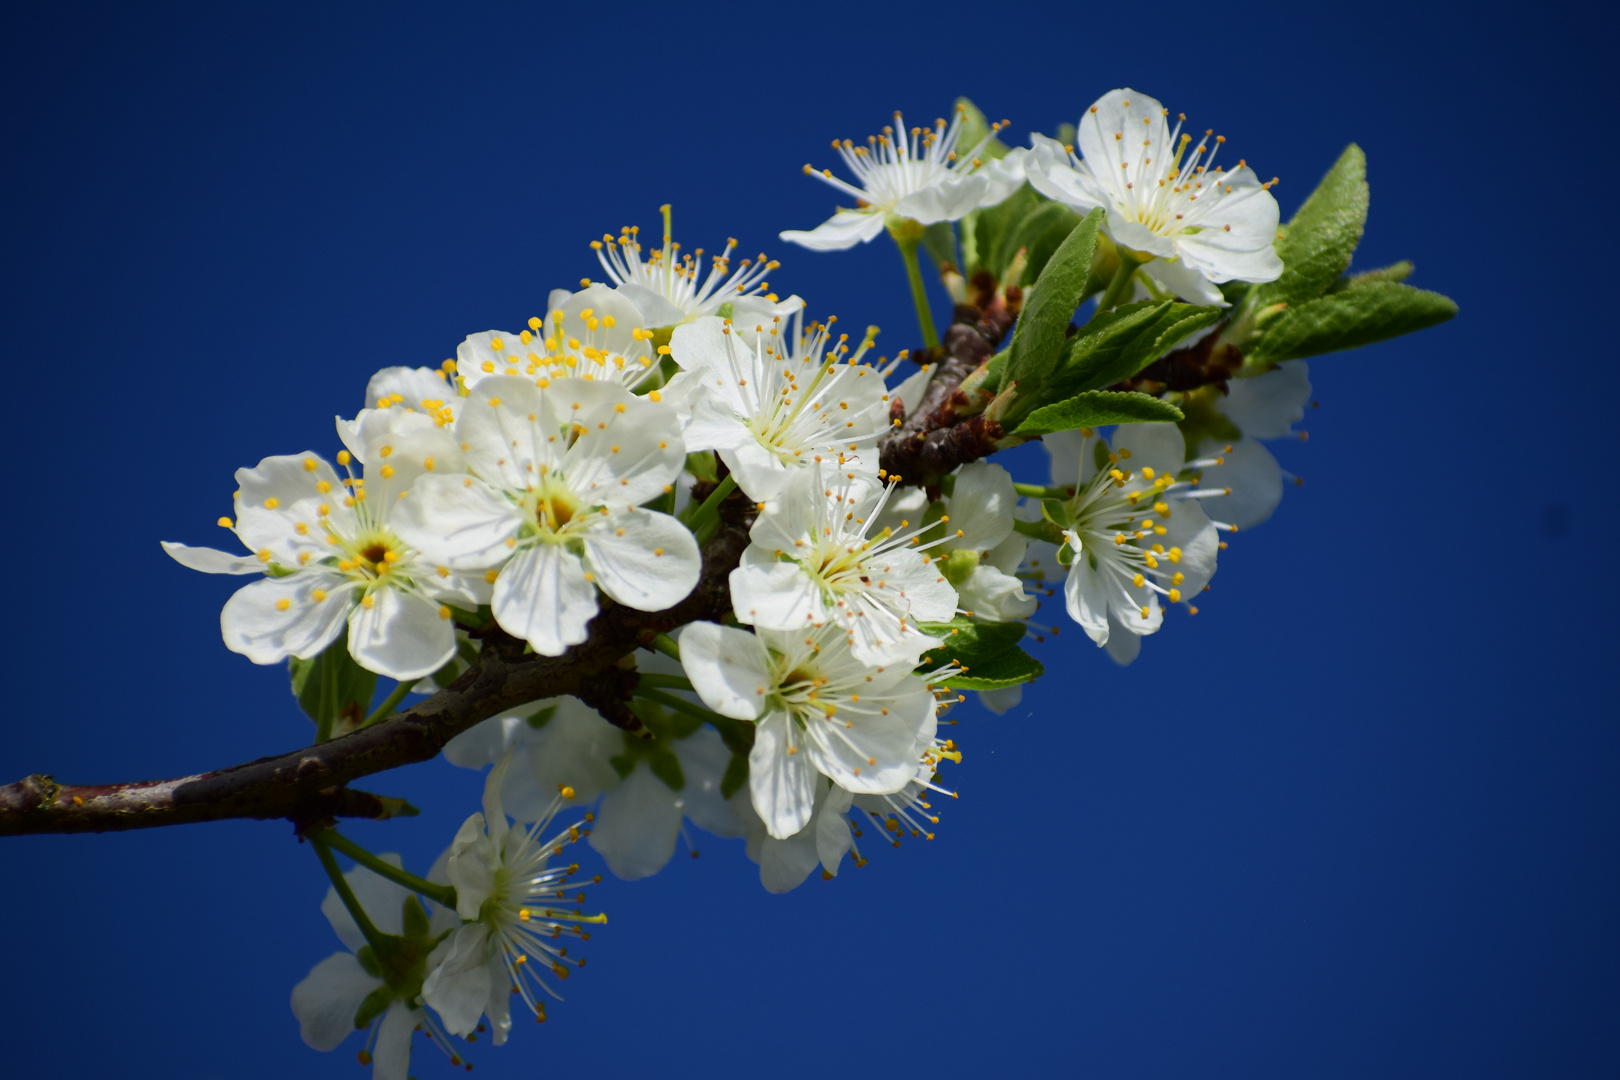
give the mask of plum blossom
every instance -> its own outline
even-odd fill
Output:
[[[584,924],[606,923],[606,916],[583,914],[584,892],[572,880],[579,865],[551,866],[551,860],[587,832],[576,823],[547,838],[540,837],[573,794],[568,788],[556,795],[547,813],[529,827],[509,825],[499,793],[514,756],[510,749],[496,764],[485,781],[483,812],[475,812],[463,823],[448,852],[444,870],[456,891],[456,911],[463,921],[430,955],[421,998],[439,1013],[449,1033],[464,1036],[474,1031],[481,1015],[488,1016],[495,1044],[504,1043],[511,1029],[510,1002],[515,994],[540,1021],[546,1017],[540,991],[562,1000],[539,970],[542,966],[557,980],[566,979],[571,968],[584,967],[583,958],[568,956],[568,947],[552,944],[562,937],[588,939]]]
[[[715,450],[748,496],[758,502],[778,495],[794,472],[819,461],[871,476],[876,474],[876,439],[888,426],[888,395],[880,374],[860,360],[872,343],[868,337],[852,355],[845,340],[831,341],[832,325],[813,325],[806,334],[797,315],[784,336],[781,318],[757,325],[753,334],[734,332],[734,320],[702,318],[674,330],[670,355],[692,376],[695,389],[684,437],[688,451]]]
[[[749,781],[753,805],[770,835],[780,840],[794,836],[810,821],[816,804],[818,777],[825,776],[847,792],[879,794],[900,790],[912,778],[916,765],[915,747],[923,730],[934,723],[935,702],[927,682],[911,674],[911,662],[874,667],[857,658],[846,635],[833,625],[817,631],[747,631],[701,622],[690,624],[681,635],[682,664],[703,702],[720,715],[756,722]]]
[[[812,231],[783,231],[780,238],[817,251],[842,250],[871,240],[881,233],[890,217],[908,219],[923,225],[957,220],[978,207],[994,205],[1005,199],[1023,183],[1023,151],[1013,151],[1006,159],[985,161],[977,155],[1003,125],[997,122],[981,142],[963,154],[956,153],[966,111],[960,104],[948,127],[942,118],[930,129],[914,127],[907,131],[901,113],[894,113],[895,126],[884,126],[882,135],[867,138],[868,146],[859,146],[847,139],[833,143],[857,183],[853,184],[806,164],[803,170],[857,201],[854,209],[839,209],[832,218]]]
[[[1120,635],[1139,637],[1156,632],[1162,623],[1161,596],[1173,604],[1200,591],[1214,573],[1218,542],[1215,527],[1199,507],[1200,498],[1225,494],[1219,490],[1200,490],[1177,478],[1182,462],[1180,431],[1172,424],[1120,425],[1111,450],[1103,441],[1104,468],[1097,464],[1099,437],[1089,429],[1047,437],[1046,441],[1071,444],[1065,458],[1078,464],[1073,497],[1057,503],[1054,520],[1063,531],[1065,544],[1058,549],[1058,560],[1068,564],[1065,592],[1068,613],[1100,647]]]
[[[585,639],[587,625],[599,609],[597,590],[636,610],[657,611],[677,603],[695,586],[701,565],[696,538],[674,518],[639,505],[667,493],[686,461],[677,415],[669,406],[638,398],[616,383],[575,378],[551,380],[544,389],[525,376],[495,375],[479,381],[463,403],[454,434],[465,450],[469,476],[424,475],[395,518],[401,536],[452,571],[481,576],[493,585],[493,610],[497,623],[544,655],[555,656]]]
[[[1282,438],[1293,434],[1292,425],[1302,419],[1311,394],[1307,363],[1303,360],[1284,363],[1262,375],[1229,381],[1225,396],[1210,396],[1210,406],[1238,429],[1242,436],[1229,442],[1206,434],[1191,448],[1197,459],[1187,465],[1198,470],[1204,484],[1225,489],[1230,493],[1213,506],[1218,528],[1247,529],[1268,520],[1280,502],[1284,487],[1284,473],[1275,458],[1260,440]]]
[[[707,276],[703,276],[703,249],[683,255],[672,237],[671,207],[667,204],[660,208],[663,216],[663,244],[643,258],[638,227],[625,226],[617,237],[607,234],[590,244],[616,292],[638,307],[645,327],[670,327],[701,316],[718,315],[729,305],[733,319],[767,321],[774,316],[784,316],[802,307],[802,300],[794,296],[779,302],[764,277],[780,265],[762,254],[756,259],[743,258],[732,265],[737,241],[729,238],[720,254],[713,256]]]
[[[439,1021],[420,1004],[421,966],[409,965],[390,982],[360,928],[341,901],[335,888],[329,888],[321,908],[338,937],[350,951],[335,953],[316,965],[293,989],[290,1003],[305,1043],[318,1051],[332,1051],[357,1029],[368,1031],[360,1061],[373,1064],[373,1080],[406,1080],[413,1032],[419,1025],[446,1054],[457,1060]],[[424,957],[433,940],[446,933],[457,923],[454,914],[428,900],[426,908],[408,890],[358,865],[343,874],[350,889],[378,931],[397,939],[398,947],[420,951]],[[402,864],[399,855],[381,854],[380,860],[397,867]]]
[[[1275,180],[1263,184],[1243,160],[1231,172],[1213,163],[1224,138],[1209,131],[1187,157],[1192,135],[1181,132],[1183,117],[1171,128],[1161,102],[1130,89],[1111,91],[1092,105],[1076,129],[1080,152],[1037,133],[1025,165],[1029,181],[1039,192],[1084,212],[1101,206],[1107,211],[1106,230],[1113,240],[1146,264],[1145,271],[1183,298],[1203,304],[1225,304],[1216,284],[1227,281],[1268,282],[1280,277],[1283,266],[1273,247],[1281,214],[1269,189]]]
[[[373,461],[362,478],[340,478],[329,463],[312,453],[266,457],[256,468],[237,471],[236,520],[220,519],[255,553],[249,558],[167,542],[163,548],[181,564],[209,573],[246,574],[261,571],[269,576],[238,591],[222,610],[221,625],[226,646],[261,665],[318,655],[347,626],[349,652],[362,667],[396,679],[413,680],[433,673],[454,656],[456,644],[451,605],[472,608],[488,600],[489,586],[477,577],[465,577],[405,542],[395,527],[413,483],[420,476],[459,470],[462,453],[448,434],[424,419],[425,426],[396,437],[379,430],[366,455]],[[339,453],[339,464],[348,465],[348,451]]]
[[[957,608],[957,594],[920,541],[920,527],[896,534],[876,522],[893,487],[878,486],[851,473],[835,473],[816,464],[795,473],[778,498],[770,502],[750,530],[751,542],[728,579],[737,620],[766,630],[799,631],[832,623],[845,631],[855,660],[872,666],[915,657],[938,641],[920,630],[918,623],[950,620]]]

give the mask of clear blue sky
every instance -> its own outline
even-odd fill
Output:
[[[869,867],[779,898],[763,893],[737,842],[710,841],[654,879],[599,889],[612,920],[546,1025],[474,1054],[479,1076],[823,1077],[831,1072],[1128,1077],[1610,1076],[1620,1067],[1620,720],[1611,685],[1616,642],[1605,550],[1618,522],[1602,483],[1615,454],[1612,308],[1612,30],[1584,7],[1062,4],[922,8],[568,5],[424,9],[400,5],[15,5],[0,36],[0,348],[13,375],[5,425],[8,685],[0,782],[40,769],[77,783],[179,775],[289,749],[311,735],[276,669],[257,669],[220,645],[216,612],[235,583],[184,572],[157,541],[217,542],[236,469],[270,453],[336,449],[331,414],[352,411],[377,366],[440,362],[464,335],[539,314],[548,290],[596,272],[587,241],[674,203],[678,238],[713,250],[729,235],[784,262],[774,282],[856,325],[878,322],[888,352],[915,339],[898,257],[886,242],[835,256],[786,249],[775,232],[820,223],[833,198],[798,169],[830,163],[829,139],[873,132],[896,107],[925,122],[965,92],[1020,132],[1052,129],[1115,85],[1151,92],[1272,176],[1286,215],[1352,138],[1368,152],[1373,207],[1360,267],[1413,258],[1420,283],[1457,298],[1461,317],[1421,336],[1314,362],[1310,441],[1278,452],[1305,480],[1266,527],[1235,537],[1197,620],[1173,619],[1127,673],[1074,633],[1043,647],[1051,674],[1008,716],[963,710],[958,801],[930,845],[872,852]],[[360,1076],[350,1048],[322,1056],[300,1044],[288,990],[338,944],[317,909],[326,881],[285,823],[228,823],[125,835],[0,840],[0,1074],[224,1078]],[[372,784],[424,807],[415,821],[352,828],[359,840],[425,867],[476,804],[479,777],[434,761]],[[419,1078],[450,1076],[443,1059],[419,1053]]]

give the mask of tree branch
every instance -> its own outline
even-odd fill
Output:
[[[392,717],[329,742],[211,772],[166,780],[87,786],[63,785],[38,774],[0,788],[0,835],[102,832],[241,818],[294,820],[302,825],[325,816],[387,817],[390,805],[376,796],[346,790],[343,786],[366,775],[434,758],[450,739],[487,718],[542,698],[572,694],[601,709],[623,704],[613,696],[634,689],[634,673],[620,668],[620,661],[655,635],[699,619],[717,620],[731,609],[727,579],[748,542],[747,523],[752,506],[744,500],[727,500],[719,530],[704,549],[704,564],[697,587],[680,603],[662,612],[645,613],[603,600],[603,609],[589,626],[589,639],[556,658],[523,653],[523,644],[498,630],[484,636],[479,662],[446,689]]]

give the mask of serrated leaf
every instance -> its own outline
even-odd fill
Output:
[[[1284,238],[1275,245],[1285,267],[1278,280],[1255,287],[1253,300],[1259,308],[1280,302],[1298,304],[1320,297],[1348,267],[1365,227],[1369,196],[1364,155],[1358,145],[1350,144],[1286,227]]]
[[[1091,211],[1068,235],[1047,263],[1026,302],[1015,329],[1003,378],[1003,386],[1017,381],[1020,398],[1034,399],[1057,363],[1064,347],[1067,329],[1087,286],[1097,245],[1099,227],[1104,218],[1103,210],[1098,208]]]
[[[1409,260],[1404,260],[1389,266],[1339,278],[1328,288],[1327,295],[1356,288],[1375,282],[1403,282],[1412,274],[1415,268]]]
[[[1081,220],[1080,216],[1068,207],[1055,202],[1046,202],[1035,206],[1007,231],[993,269],[1001,281],[1021,248],[1027,251],[1025,268],[1020,281],[1006,283],[1022,285],[1035,280],[1063,241]]]
[[[1013,434],[1026,438],[1079,428],[1138,422],[1180,422],[1183,418],[1182,411],[1169,403],[1149,395],[1135,392],[1087,391],[1067,400],[1037,409],[1026,418]]]
[[[1269,326],[1249,354],[1255,363],[1273,363],[1355,348],[1437,325],[1455,316],[1458,306],[1446,296],[1398,283],[1375,281],[1284,310]]]
[[[1003,688],[1031,681],[1044,674],[1044,665],[1019,647],[1015,646],[990,660],[977,665],[970,666],[964,674],[945,681],[944,685],[949,688],[968,690],[987,690]]]
[[[954,661],[964,667],[983,663],[1015,647],[1028,630],[1023,622],[983,623],[959,617],[944,623],[919,623],[917,627],[927,634],[945,639],[942,645],[929,649],[919,662],[918,672],[924,673],[935,670]]]
[[[1022,220],[1047,201],[1026,183],[998,205],[974,210],[964,217],[960,224],[960,240],[964,274],[970,277],[981,269],[987,270],[999,281],[1006,266],[998,261],[1006,239]]]
[[[1097,314],[1065,346],[1056,370],[1038,395],[1020,393],[1021,400],[1031,409],[1071,398],[1082,391],[1102,389],[1127,379],[1201,329],[1214,324],[1225,314],[1220,308],[1184,304],[1172,301],[1142,301]]]

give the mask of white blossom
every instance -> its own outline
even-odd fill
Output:
[[[451,424],[459,401],[457,388],[450,381],[448,372],[455,364],[448,360],[443,369],[396,367],[383,368],[370,378],[365,393],[365,405],[352,421],[337,417],[337,431],[346,449],[363,464],[368,464],[366,446],[384,434],[397,435],[432,425],[443,428]]]
[[[493,584],[493,612],[500,626],[544,655],[557,656],[586,638],[588,624],[598,611],[597,589],[635,610],[658,611],[684,599],[696,582],[702,565],[695,537],[674,518],[639,505],[667,493],[686,459],[676,414],[668,406],[635,397],[618,384],[572,378],[546,381],[545,388],[524,376],[497,375],[481,380],[464,401],[454,434],[465,448],[469,476],[424,475],[396,518],[400,535],[453,570],[482,575]]]
[[[412,1031],[419,1026],[448,1054],[454,1054],[437,1020],[419,1004],[420,986],[390,986],[380,974],[374,974],[363,957],[370,953],[365,936],[333,888],[329,888],[321,908],[338,937],[350,951],[335,953],[316,965],[292,990],[290,1005],[300,1024],[300,1034],[306,1044],[319,1051],[332,1051],[357,1029],[357,1017],[370,998],[387,996],[387,1006],[363,1027],[369,1032],[360,1059],[373,1064],[373,1080],[406,1080]],[[406,889],[358,865],[343,875],[351,891],[379,932],[397,937],[404,929],[403,909],[412,896]],[[448,931],[456,922],[454,914],[428,900],[424,913],[429,914],[428,939]],[[391,853],[378,856],[385,862],[399,868],[400,856]],[[368,957],[372,969],[376,959]]]
[[[907,131],[901,113],[894,113],[895,126],[885,126],[881,135],[867,138],[868,146],[859,146],[847,139],[833,143],[857,183],[850,183],[807,164],[803,170],[857,201],[854,209],[839,209],[831,219],[812,231],[783,231],[780,238],[814,250],[841,250],[877,237],[891,216],[924,224],[957,220],[975,208],[997,204],[1009,196],[1023,182],[1023,152],[1015,151],[1003,161],[987,163],[977,155],[1003,125],[996,123],[981,142],[960,156],[957,152],[966,107],[959,106],[949,125],[941,118],[929,129],[914,127]]]
[[[844,340],[831,341],[831,325],[814,325],[804,333],[797,315],[785,335],[780,318],[756,325],[754,334],[734,333],[734,322],[708,317],[677,328],[671,339],[671,355],[693,378],[692,413],[683,433],[688,451],[716,450],[748,497],[760,502],[778,494],[795,471],[819,462],[868,475],[876,475],[876,440],[888,426],[888,396],[881,375],[860,360],[871,343],[868,337],[852,356]]]
[[[1284,474],[1277,460],[1260,440],[1282,438],[1293,434],[1292,425],[1302,419],[1311,393],[1307,364],[1304,360],[1287,362],[1259,376],[1231,380],[1224,395],[1211,398],[1213,408],[1240,429],[1242,437],[1230,443],[1207,436],[1191,449],[1198,459],[1188,465],[1198,469],[1205,485],[1227,489],[1229,495],[1211,506],[1218,527],[1227,526],[1234,530],[1251,528],[1268,520],[1280,502],[1284,487]]]
[[[897,791],[909,781],[915,769],[915,746],[924,726],[933,724],[935,703],[927,683],[911,674],[911,663],[872,667],[853,655],[847,636],[832,625],[819,631],[747,631],[701,622],[688,625],[681,634],[682,664],[706,705],[721,715],[757,723],[748,779],[754,807],[771,836],[784,840],[799,832],[812,817],[818,776],[825,776],[847,791],[873,793]]]
[[[832,623],[846,632],[856,661],[873,665],[915,658],[937,641],[918,628],[918,622],[948,621],[957,609],[957,594],[919,540],[920,528],[894,534],[875,522],[892,487],[882,487],[847,473],[824,473],[819,464],[796,472],[778,498],[768,503],[750,530],[751,542],[728,579],[737,620],[768,630],[799,631]]]
[[[318,655],[347,626],[349,651],[359,665],[392,678],[411,681],[432,673],[453,658],[456,644],[451,605],[473,608],[489,598],[487,583],[461,575],[403,541],[395,526],[416,477],[459,469],[461,453],[447,433],[425,420],[426,426],[394,438],[383,432],[372,442],[364,478],[339,478],[333,467],[314,453],[266,457],[256,468],[237,471],[236,520],[221,519],[254,553],[252,561],[222,552],[165,542],[164,549],[181,564],[210,573],[243,574],[261,570],[271,575],[236,592],[221,614],[221,626],[226,646],[261,665]]]
[[[737,241],[729,238],[721,253],[712,257],[708,274],[703,275],[703,249],[683,255],[672,237],[670,205],[661,206],[664,221],[663,244],[643,258],[638,227],[625,226],[617,237],[607,234],[590,244],[617,292],[636,304],[647,327],[670,327],[701,316],[719,315],[723,306],[731,305],[733,318],[768,320],[775,315],[784,316],[802,307],[802,300],[794,296],[779,302],[764,277],[780,265],[762,254],[755,259],[732,260]]]
[[[1213,164],[1224,138],[1208,132],[1187,155],[1193,136],[1181,132],[1182,118],[1171,128],[1167,111],[1157,100],[1129,89],[1111,91],[1091,106],[1076,128],[1080,155],[1049,137],[1032,135],[1033,147],[1025,163],[1029,181],[1039,192],[1084,212],[1102,206],[1107,212],[1106,231],[1119,245],[1145,259],[1147,272],[1185,299],[1204,304],[1225,304],[1215,284],[1228,281],[1269,282],[1280,276],[1283,264],[1273,248],[1279,222],[1279,208],[1269,189],[1242,160],[1231,172]]]
[[[1198,499],[1223,492],[1196,489],[1176,477],[1183,464],[1179,430],[1172,424],[1120,425],[1102,468],[1096,464],[1097,436],[1088,429],[1047,437],[1046,441],[1071,444],[1070,461],[1077,459],[1075,495],[1062,503],[1064,545],[1058,557],[1069,564],[1064,593],[1069,614],[1100,647],[1122,634],[1138,637],[1158,631],[1162,621],[1159,597],[1175,603],[1198,592],[1214,573],[1218,542],[1215,528],[1198,504]]]
[[[491,330],[468,336],[457,349],[456,371],[462,388],[469,391],[490,376],[522,376],[539,383],[570,378],[611,383],[655,396],[663,383],[653,342],[654,335],[634,300],[602,285],[592,285],[577,293],[553,292],[545,319],[530,318],[527,329],[514,333]]]
[[[456,890],[456,912],[464,922],[432,952],[422,991],[423,1000],[438,1012],[450,1034],[465,1036],[474,1030],[481,1015],[488,1016],[495,1044],[504,1043],[511,1029],[510,1002],[515,993],[540,1021],[546,1017],[539,991],[562,1000],[540,968],[559,981],[585,962],[554,942],[563,937],[587,939],[583,924],[607,922],[604,915],[586,916],[578,906],[585,901],[581,886],[571,881],[579,865],[552,866],[550,861],[586,832],[574,823],[547,839],[540,836],[573,792],[559,792],[548,813],[528,827],[509,825],[498,793],[514,757],[510,750],[495,765],[485,782],[483,811],[470,815],[456,835],[445,862],[447,877]]]

